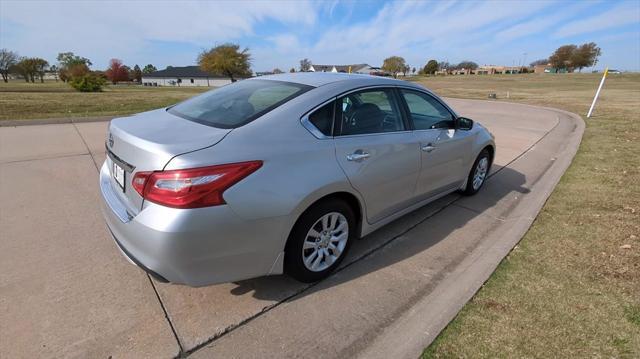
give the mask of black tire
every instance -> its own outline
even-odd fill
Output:
[[[468,175],[467,179],[466,186],[461,192],[463,194],[468,196],[475,195],[482,187],[486,181],[488,176],[491,165],[491,156],[488,150],[485,147],[478,156],[475,161]],[[478,187],[474,187],[474,175],[479,164],[483,158],[486,158],[487,164],[486,173],[481,183]]]
[[[338,267],[342,260],[346,257],[348,250],[356,235],[356,221],[353,209],[344,201],[337,199],[328,199],[315,204],[303,213],[294,226],[289,236],[285,250],[284,267],[285,273],[299,281],[307,283],[318,281],[327,277],[334,270]],[[348,226],[347,239],[344,247],[334,262],[325,269],[318,271],[312,271],[305,265],[304,261],[303,246],[309,231],[322,217],[335,211],[345,217]],[[309,249],[307,251],[312,251],[315,249]]]

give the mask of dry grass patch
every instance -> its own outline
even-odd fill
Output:
[[[14,80],[7,83],[0,83],[0,120],[31,119],[120,115],[125,115],[163,107],[171,105],[209,89],[204,87],[200,88],[174,87],[147,87],[136,85],[128,85],[106,86],[103,92],[93,93],[85,93],[77,92],[68,85],[61,82],[49,81],[42,83],[29,84],[23,81]]]
[[[507,256],[484,286],[424,353],[423,358],[467,357],[640,357],[640,74],[611,75],[607,80],[593,118],[585,120],[587,126],[578,154],[520,244]],[[546,75],[467,76],[419,79],[421,83],[444,96],[468,98],[486,98],[489,92],[497,93],[499,100],[505,100],[507,90],[511,101],[560,108],[585,116],[601,75],[584,74]]]

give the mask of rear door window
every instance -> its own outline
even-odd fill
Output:
[[[267,80],[243,80],[205,93],[187,100],[172,107],[167,111],[173,114],[192,121],[219,128],[236,128],[248,123],[309,90],[314,87],[290,82]]]

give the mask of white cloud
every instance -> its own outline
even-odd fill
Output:
[[[147,50],[150,41],[162,41],[186,43],[203,47],[234,40],[244,36],[253,35],[256,23],[267,20],[273,20],[285,24],[294,24],[298,26],[312,26],[316,21],[316,5],[307,1],[266,2],[226,1],[207,2],[191,1],[172,2],[120,1],[65,1],[61,2],[45,1],[13,1],[1,0],[0,5],[0,39],[4,46],[17,50],[21,53],[52,58],[57,52],[71,51],[105,61],[112,57],[126,58]],[[2,34],[11,33],[10,37]],[[176,54],[166,54],[170,57]]]
[[[467,50],[467,46],[478,46],[478,42],[491,41],[492,27],[502,22],[511,23],[547,6],[549,2],[524,2],[515,7],[503,2],[462,2],[458,3],[400,2],[391,2],[382,7],[372,19],[363,22],[330,26],[322,30],[319,39],[305,45],[304,39],[298,38],[295,42],[304,44],[299,47],[283,48],[283,57],[291,56],[295,58],[310,57],[315,63],[354,62],[370,61],[372,65],[380,65],[385,57],[397,54],[404,56],[410,64],[417,66],[423,64],[427,58],[449,56],[444,52],[449,51],[452,61],[457,61],[473,56]],[[272,48],[256,49],[258,55],[274,60],[276,56],[269,56]],[[456,54],[454,49],[459,49],[460,53]],[[291,37],[286,40],[294,42]]]
[[[496,40],[503,41],[508,41],[527,36],[542,33],[548,33],[550,29],[553,29],[556,25],[572,16],[577,12],[586,8],[592,5],[592,3],[584,1],[565,5],[562,7],[562,11],[550,12],[545,12],[527,21],[522,22],[500,31],[495,36]]]
[[[591,17],[574,21],[562,27],[555,32],[556,37],[568,37],[597,31],[621,26],[634,23],[640,23],[640,5],[636,2],[630,1],[624,3],[609,10],[595,15]]]
[[[237,42],[251,49],[254,70],[258,71],[297,66],[300,59],[306,57],[317,63],[367,63],[380,66],[384,58],[393,55],[403,56],[411,66],[422,66],[430,58],[455,62],[468,59],[483,63],[508,64],[517,63],[526,51],[530,59],[547,56],[568,37],[630,23],[639,23],[640,9],[637,2],[622,3],[608,11],[568,23],[578,13],[601,7],[603,3],[585,2],[558,3],[554,1],[482,1],[392,1],[385,3],[330,1],[325,2],[307,1],[185,1],[181,2],[149,1],[24,1],[0,0],[0,47],[7,47],[24,55],[39,56],[52,61],[58,52],[69,51],[91,58],[98,68],[104,68],[111,57],[121,58],[125,63],[153,63],[158,66],[192,64],[201,49],[225,42]],[[637,56],[619,60],[627,63],[638,62]],[[530,35],[525,41],[512,41]]]

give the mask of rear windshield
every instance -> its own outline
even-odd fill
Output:
[[[290,82],[267,80],[243,80],[205,93],[187,100],[172,107],[167,111],[173,114],[192,121],[219,128],[235,128],[243,125],[263,115],[284,103],[311,89],[311,86]]]

